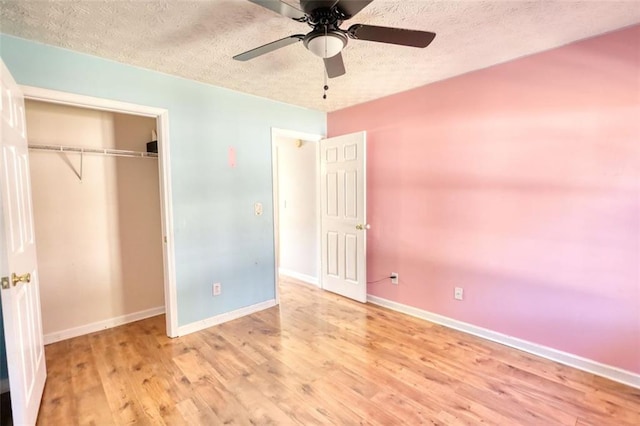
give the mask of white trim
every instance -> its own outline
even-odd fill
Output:
[[[289,130],[276,128],[272,128],[272,143],[275,136],[286,138],[299,139],[306,141],[318,142],[326,136],[316,134],[306,133],[293,130]]]
[[[270,308],[276,305],[276,299],[272,299],[266,301],[221,314],[178,327],[178,336],[183,336],[189,334],[226,322]]]
[[[155,118],[165,112],[165,109],[106,99],[47,89],[32,86],[20,85],[25,98],[37,101],[66,105],[70,106],[116,112],[121,112]]]
[[[175,264],[175,254],[173,224],[170,163],[169,118],[168,111],[165,109],[112,100],[81,95],[30,86],[20,86],[26,99],[71,106],[152,117],[157,119],[158,136],[161,216],[163,232],[166,242],[163,247],[164,285],[166,321],[166,332],[169,337],[177,337],[178,321]]]
[[[367,302],[377,305],[402,313],[448,327],[523,351],[581,370],[636,388],[640,388],[640,374],[635,373],[578,356],[548,347],[510,336],[434,313],[386,299],[371,295],[367,295]]]
[[[177,337],[178,323],[177,290],[176,286],[177,280],[176,275],[173,219],[170,151],[169,142],[169,122],[168,111],[164,111],[157,116],[158,142],[158,150],[160,169],[159,183],[160,187],[161,216],[163,231],[164,286],[166,319],[166,332],[168,337]]]
[[[315,178],[316,192],[316,219],[317,227],[316,231],[317,245],[318,245],[316,258],[317,266],[316,270],[317,282],[317,286],[323,290],[322,273],[323,268],[322,261],[322,211],[321,188],[321,150],[320,148],[321,144],[319,140],[316,146],[316,174]]]
[[[3,378],[5,379],[0,379],[0,394],[2,394],[10,391],[9,383],[9,379],[7,378]]]
[[[310,275],[299,273],[295,271],[283,268],[279,268],[278,272],[280,275],[287,276],[319,287],[319,282],[318,278]]]
[[[104,330],[155,316],[163,314],[166,311],[164,306],[157,307],[120,316],[60,331],[47,334],[42,337],[45,345]]]
[[[274,276],[275,290],[274,288],[276,304],[279,304],[280,296],[279,294],[278,275],[280,260],[280,223],[279,200],[279,150],[277,145],[275,132],[272,130],[271,146],[272,156],[272,198],[273,216],[274,238]]]

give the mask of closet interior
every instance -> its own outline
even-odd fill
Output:
[[[153,118],[26,100],[26,109],[33,206],[40,283],[43,329],[46,344],[151,316],[164,313],[164,277],[158,155],[147,153],[147,143],[154,139],[157,119]]]

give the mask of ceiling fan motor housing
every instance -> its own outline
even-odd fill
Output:
[[[333,7],[337,4],[335,0],[300,0],[301,7],[304,12],[308,15],[313,15],[315,11],[324,9],[329,10],[334,9],[340,13],[337,7]]]
[[[305,1],[303,0],[301,4],[306,15],[306,22],[312,27],[316,29],[319,27],[326,27],[337,30],[344,20],[348,19],[348,16],[344,13],[336,6],[332,4],[336,2],[315,0]]]

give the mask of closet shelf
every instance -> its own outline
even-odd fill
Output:
[[[29,144],[28,147],[31,150],[55,152],[67,152],[85,154],[94,154],[110,156],[130,157],[149,158],[157,158],[159,154],[146,152],[114,149],[109,149],[86,147],[78,147],[55,145],[43,145]]]

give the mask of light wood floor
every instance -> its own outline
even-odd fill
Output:
[[[281,306],[177,339],[165,337],[163,316],[157,317],[47,346],[46,353],[49,374],[38,423],[44,425],[96,424],[211,425],[222,424],[340,424],[396,424],[599,425],[640,425],[640,391],[481,339],[371,305],[361,305],[301,283],[281,281]]]

